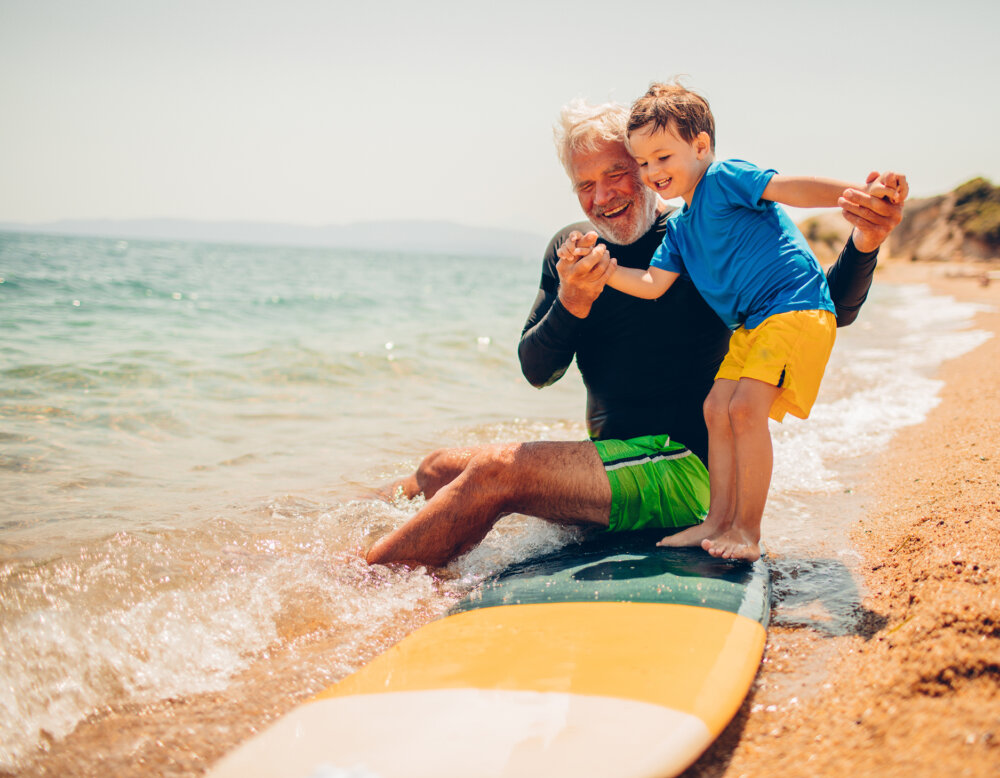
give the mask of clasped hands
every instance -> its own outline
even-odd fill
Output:
[[[856,248],[863,253],[874,252],[901,221],[904,204],[909,192],[908,183],[904,175],[889,171],[880,174],[874,171],[867,176],[865,189],[846,189],[837,202],[844,217],[855,228],[852,234],[852,240]]]
[[[560,279],[559,298],[565,308],[577,318],[585,318],[589,313],[592,304],[602,292],[608,279],[614,271],[617,265],[604,244],[597,245],[598,235],[593,231],[583,234],[574,229],[557,250],[558,261],[556,267]]]

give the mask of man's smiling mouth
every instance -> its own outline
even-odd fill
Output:
[[[619,215],[625,211],[631,204],[627,202],[623,204],[614,208],[604,211],[601,215],[602,218],[613,218]]]

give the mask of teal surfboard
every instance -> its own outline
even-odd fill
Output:
[[[678,774],[696,759],[737,712],[756,674],[764,649],[771,583],[764,562],[748,563],[714,559],[699,549],[664,549],[654,546],[663,532],[598,534],[581,543],[515,565],[465,598],[445,617],[418,630],[355,673],[299,707],[224,758],[210,771],[211,778],[399,778],[486,778],[490,777],[659,778]]]

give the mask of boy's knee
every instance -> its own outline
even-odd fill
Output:
[[[735,394],[729,404],[728,415],[733,429],[735,433],[749,429],[761,423],[767,424],[768,408],[763,408],[739,394]]]
[[[706,423],[710,427],[721,425],[729,425],[730,419],[729,399],[718,394],[720,393],[710,392],[703,404],[703,411]]]

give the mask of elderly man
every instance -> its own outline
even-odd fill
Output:
[[[561,523],[590,524],[618,531],[659,526],[667,531],[701,522],[708,507],[708,475],[702,463],[707,454],[707,436],[702,407],[728,344],[729,331],[683,278],[660,299],[651,301],[630,297],[605,287],[612,256],[623,266],[645,268],[661,241],[670,208],[639,181],[638,168],[624,146],[627,109],[614,103],[595,106],[576,102],[563,109],[556,131],[557,150],[589,222],[571,225],[555,235],[544,257],[540,289],[522,334],[519,353],[523,373],[535,387],[545,387],[561,377],[575,356],[588,392],[587,415],[591,441],[531,442],[435,451],[423,460],[415,473],[397,484],[408,498],[422,493],[428,502],[410,521],[376,542],[366,556],[370,563],[411,562],[441,566],[479,543],[500,517],[519,512]],[[840,326],[852,323],[867,295],[879,246],[900,221],[907,188],[901,177],[901,202],[895,206],[856,190],[846,190],[839,204],[855,230],[827,278]],[[584,257],[571,249],[587,245],[582,236],[593,229],[601,238]],[[650,359],[648,338],[662,337]]]

